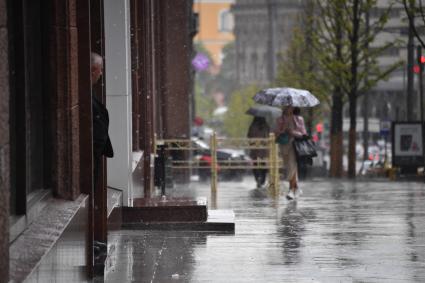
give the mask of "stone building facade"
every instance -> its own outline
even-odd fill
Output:
[[[230,10],[231,5],[235,3],[235,0],[194,0],[194,12],[198,14],[199,30],[195,38],[194,39],[195,43],[201,43],[209,52],[213,61],[212,63],[217,66],[221,66],[223,57],[223,48],[229,43],[234,41],[234,36],[233,31],[234,23],[233,16]]]
[[[8,278],[9,269],[8,268],[8,255],[9,243],[8,239],[9,223],[9,199],[10,181],[9,176],[10,168],[9,164],[10,152],[9,127],[9,79],[8,56],[8,34],[6,0],[0,0],[0,204],[0,249],[3,253],[0,259],[0,278]]]
[[[253,83],[260,85],[267,85],[275,80],[279,60],[288,47],[292,37],[292,32],[297,22],[297,18],[301,8],[301,0],[236,0],[236,3],[232,6],[235,22],[234,30],[236,46],[237,62],[237,70],[238,80],[241,85]]]
[[[150,198],[153,188],[153,148],[155,137],[188,137],[190,130],[190,110],[191,76],[190,61],[193,33],[192,0],[90,0],[36,0],[32,1],[0,0],[0,241],[0,282],[20,282],[25,279],[36,282],[47,282],[51,276],[63,281],[78,281],[93,276],[93,240],[107,241],[108,221],[108,186],[121,194],[122,205],[131,206],[135,192],[132,185],[133,163],[139,163],[143,170],[143,183],[138,193]],[[98,188],[93,188],[91,94],[104,101],[110,113],[110,134],[115,151],[115,158],[103,161]],[[100,53],[105,59],[103,80],[92,88],[91,79],[90,52]]]

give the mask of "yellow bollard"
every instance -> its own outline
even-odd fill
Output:
[[[274,169],[275,171],[274,175],[275,181],[274,179],[275,189],[275,195],[277,198],[280,194],[280,184],[279,167],[280,169],[279,162],[279,145],[276,143],[274,143],[274,160],[275,164]]]
[[[218,176],[217,171],[218,168],[217,163],[217,141],[216,132],[214,131],[210,139],[211,161],[211,190],[213,194],[217,191],[217,180]]]
[[[269,154],[268,162],[269,166],[269,190],[270,192],[274,192],[275,190],[275,172],[274,165],[275,167],[274,156],[275,138],[274,133],[270,133],[269,136],[268,148]]]

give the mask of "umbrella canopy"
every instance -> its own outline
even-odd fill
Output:
[[[267,105],[255,105],[251,107],[246,111],[246,114],[259,117],[264,117],[267,123],[272,129],[275,127],[276,119],[282,115],[282,110],[278,108],[269,106]]]
[[[260,91],[255,95],[253,99],[258,103],[276,107],[288,106],[299,107],[312,107],[317,105],[321,102],[312,94],[306,90],[291,88],[269,88]]]

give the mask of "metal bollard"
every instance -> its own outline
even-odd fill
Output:
[[[275,134],[271,133],[269,135],[268,147],[269,155],[268,161],[269,167],[269,190],[272,192],[276,191],[275,190],[275,174],[276,170],[274,168],[275,164],[274,159],[274,150],[275,142],[274,135]]]
[[[210,139],[211,161],[211,191],[215,193],[217,190],[217,181],[218,177],[217,170],[217,141],[216,132],[214,131]]]
[[[275,189],[274,191],[275,197],[279,196],[280,192],[280,181],[279,170],[280,166],[279,159],[279,146],[278,144],[274,142],[274,168],[275,172],[274,175],[275,181],[274,179]],[[274,140],[274,137],[273,138]]]

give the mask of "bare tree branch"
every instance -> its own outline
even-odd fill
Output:
[[[422,46],[423,47],[425,48],[425,43],[421,38],[418,33],[416,28],[414,24],[414,15],[412,15],[407,4],[406,0],[403,0],[403,4],[408,18],[409,24],[409,26],[412,30],[415,35],[416,38],[418,39]]]

